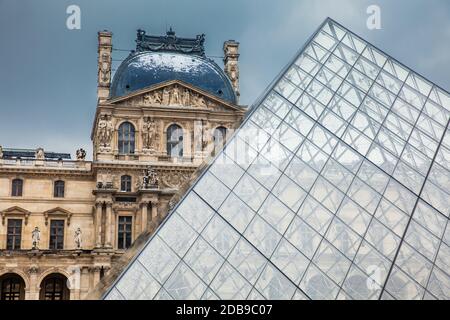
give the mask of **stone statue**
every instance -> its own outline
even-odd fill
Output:
[[[107,116],[106,135],[108,141],[111,142],[114,129],[111,119],[111,116]]]
[[[37,250],[39,246],[40,238],[40,231],[38,227],[36,226],[34,230],[32,232],[32,248],[33,250]]]
[[[150,118],[146,118],[144,123],[143,126],[142,132],[143,148],[146,149],[154,149],[155,147],[156,135],[156,124],[154,120]]]
[[[143,97],[143,101],[145,105],[149,105],[152,104],[152,97],[151,93],[146,93]]]
[[[0,159],[4,158],[3,157],[3,149],[1,145],[0,146]]]
[[[170,101],[170,92],[168,88],[166,86],[163,90],[162,97],[162,104],[165,105],[169,105]]]
[[[155,92],[152,92],[145,94],[143,98],[145,106],[146,105],[160,105],[161,103],[161,96],[159,92],[157,91],[153,91]]]
[[[162,93],[158,91],[154,91],[152,95],[153,99],[153,102],[156,104],[160,105],[162,101],[161,94]]]
[[[144,172],[143,181],[142,185],[144,189],[157,188],[158,188],[159,183],[159,179],[156,170],[150,167],[148,167]]]
[[[75,238],[74,236],[75,244],[77,249],[81,249],[82,245],[82,233],[80,228],[77,228],[76,232],[75,230]]]
[[[195,106],[205,108],[207,106],[204,97],[198,94],[195,94],[194,97],[194,102]]]
[[[180,98],[179,89],[177,85],[175,85],[172,90],[172,93],[170,99],[170,104],[173,105],[178,105],[180,102]]]
[[[82,148],[81,148],[76,151],[76,156],[77,160],[78,160],[82,161],[85,160],[86,155],[86,151]]]
[[[40,160],[44,160],[45,158],[45,153],[43,148],[39,148],[36,150],[35,157],[36,159]]]
[[[182,100],[182,104],[185,106],[189,106],[190,102],[190,93],[189,88],[188,90],[187,88],[183,90]]]
[[[106,147],[110,146],[112,137],[113,129],[113,127],[111,119],[106,115],[102,115],[104,116],[101,116],[99,121],[98,124],[98,129],[97,134],[99,142],[102,146]]]
[[[202,125],[203,129],[202,134],[202,149],[205,150],[208,145],[210,138],[210,131],[208,125]]]
[[[195,151],[200,151],[202,150],[203,142],[202,144],[203,138],[203,122],[201,121],[195,121],[194,126],[194,137],[195,147]]]

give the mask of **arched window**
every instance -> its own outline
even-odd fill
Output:
[[[18,197],[22,196],[23,190],[23,180],[21,179],[14,179],[12,182],[12,194],[10,195]]]
[[[69,300],[70,295],[69,290],[67,286],[67,278],[60,274],[51,274],[44,278],[41,284],[40,295],[40,300]]]
[[[121,175],[121,191],[126,192],[131,192],[131,186],[132,180],[131,176],[127,175],[123,175],[122,177]]]
[[[64,197],[65,189],[65,182],[61,180],[59,180],[54,182],[54,197],[62,198]]]
[[[224,145],[226,141],[227,128],[220,126],[222,127],[217,127],[214,131],[213,136],[214,144],[214,148],[215,152],[216,152],[221,149]]]
[[[0,277],[0,300],[24,300],[25,296],[25,285],[24,281],[20,276],[16,274],[10,273],[11,274],[6,274]]]
[[[122,154],[133,154],[135,151],[135,130],[134,126],[130,123],[128,122],[124,122],[119,126],[118,135],[118,145],[119,153]]]
[[[171,157],[182,157],[183,155],[183,132],[182,128],[178,125],[177,124],[173,124],[168,127],[167,132],[167,154]]]

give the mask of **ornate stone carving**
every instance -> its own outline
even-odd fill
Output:
[[[202,108],[206,108],[207,106],[205,98],[197,93],[194,93],[193,96],[193,105],[196,107]]]
[[[28,268],[28,272],[31,276],[33,274],[37,274],[39,273],[39,269],[38,266],[34,265],[33,265]]]
[[[77,160],[82,161],[84,161],[86,156],[86,151],[82,148],[81,148],[76,151],[76,156]]]
[[[163,88],[162,95],[162,104],[165,105],[169,105],[170,101],[170,92],[168,87],[164,87],[166,88]]]
[[[177,203],[177,201],[173,199],[171,199],[168,204],[168,207],[169,211],[173,210]]]
[[[157,147],[156,145],[158,134],[157,130],[157,126],[155,122],[152,118],[148,117],[144,118],[144,123],[142,129],[142,133],[143,149],[147,149],[153,152],[155,151]]]
[[[75,240],[75,245],[77,249],[81,249],[82,247],[82,232],[80,228],[77,228],[76,232],[75,230],[74,242]]]
[[[35,157],[38,160],[44,160],[45,158],[45,153],[43,148],[39,148],[36,150]]]
[[[32,232],[32,249],[34,250],[38,250],[40,239],[40,231],[38,227],[36,226],[34,230]]]
[[[169,31],[167,31],[166,36],[152,35],[146,35],[146,31],[139,29],[137,30],[136,49],[138,51],[156,51],[154,52],[163,51],[180,52],[184,54],[189,54],[203,56],[205,55],[204,44],[205,38],[204,34],[197,35],[196,38],[183,38],[177,37],[171,26]]]
[[[99,67],[100,76],[99,74],[100,84],[102,85],[106,85],[110,83],[110,62],[111,58],[109,53],[104,51],[101,55],[100,68]]]
[[[170,93],[170,99],[169,104],[172,105],[179,105],[180,103],[180,94],[179,89],[177,85],[174,85]]]
[[[146,93],[143,97],[144,105],[159,105],[162,103],[162,99],[161,92],[159,91],[154,91],[152,92]]]
[[[182,105],[185,106],[189,106],[191,102],[191,94],[189,89],[185,88],[184,89],[182,95]]]
[[[180,170],[175,170],[163,174],[162,177],[162,183],[166,186],[170,188],[178,188],[189,178],[190,174],[189,172],[185,172]]]
[[[111,142],[114,129],[113,126],[111,119],[111,116],[105,115],[101,115],[98,123],[97,134],[98,142],[101,147],[111,147]]]
[[[146,106],[179,106],[188,107],[205,108],[217,110],[221,110],[222,108],[218,103],[212,100],[207,98],[200,94],[177,84],[169,86],[146,93],[140,98],[142,100],[137,100],[138,103],[142,103]]]
[[[158,188],[159,182],[159,178],[157,173],[156,170],[150,167],[149,167],[145,170],[144,171],[144,175],[142,179],[142,189],[151,189]]]

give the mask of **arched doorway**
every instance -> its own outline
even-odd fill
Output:
[[[25,283],[23,279],[18,275],[14,273],[9,273],[1,276],[0,279],[0,300],[25,300]]]
[[[39,300],[70,300],[70,293],[69,289],[67,285],[68,280],[66,276],[58,273],[54,273],[47,276],[42,280],[40,288],[40,293]]]

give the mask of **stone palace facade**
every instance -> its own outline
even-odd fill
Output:
[[[165,36],[153,36],[138,30],[135,50],[123,61],[112,78],[112,33],[104,31],[98,33],[98,101],[91,134],[93,146],[93,161],[85,160],[86,153],[82,148],[77,151],[75,160],[68,154],[48,152],[41,148],[30,150],[6,148],[7,141],[0,141],[0,182],[0,300],[30,299],[37,300],[83,299],[141,234],[151,231],[153,225],[164,218],[167,209],[174,205],[173,197],[201,164],[213,153],[222,147],[229,133],[240,124],[246,109],[238,104],[239,92],[238,43],[231,40],[224,43],[224,70],[204,55],[204,34],[191,39],[177,37],[171,29]]]

